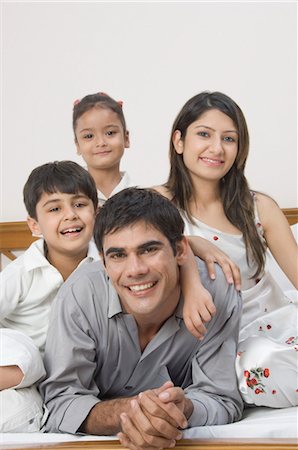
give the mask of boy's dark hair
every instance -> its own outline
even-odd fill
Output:
[[[118,102],[111,97],[104,93],[100,92],[99,93],[93,94],[88,95],[81,99],[76,101],[73,108],[73,118],[72,120],[73,124],[73,128],[75,139],[77,142],[76,133],[76,127],[78,119],[86,112],[93,108],[105,108],[110,110],[116,113],[121,123],[123,128],[123,132],[125,133],[127,129],[125,120],[122,108],[122,102],[120,101]]]
[[[94,181],[88,171],[78,164],[72,161],[56,161],[54,162],[46,163],[34,169],[29,176],[27,181],[24,186],[23,193],[24,202],[29,216],[37,220],[36,211],[36,206],[43,193],[50,193],[60,192],[70,194],[76,194],[81,193],[90,198],[96,211],[98,204],[97,189]]]
[[[102,254],[103,248],[103,241],[106,234],[112,233],[135,223],[142,221],[160,231],[169,241],[175,256],[177,242],[180,242],[183,237],[184,227],[184,223],[177,208],[167,199],[160,194],[150,189],[144,189],[134,187],[125,189],[109,198],[97,214],[94,229],[94,239],[98,249]]]

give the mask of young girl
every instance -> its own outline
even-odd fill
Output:
[[[240,390],[246,403],[275,407],[286,407],[298,404],[297,367],[297,300],[286,297],[269,274],[265,272],[266,248],[270,249],[279,266],[297,289],[297,246],[287,220],[274,200],[266,195],[250,190],[244,174],[249,145],[249,137],[246,122],[242,111],[232,99],[219,92],[202,92],[189,100],[183,107],[173,124],[170,147],[170,173],[167,183],[158,189],[174,202],[183,213],[187,235],[204,237],[230,256],[240,268],[242,282],[243,312],[236,365]],[[190,331],[194,332],[200,304],[186,300],[185,320]],[[195,242],[196,238],[192,238],[193,249],[196,254]]]
[[[126,148],[130,147],[129,137],[129,133],[126,127],[126,123],[122,109],[122,102],[118,102],[106,94],[102,92],[86,96],[81,100],[74,101],[73,116],[73,128],[77,153],[82,156],[87,165],[87,169],[94,179],[98,190],[99,207],[112,195],[127,187],[132,186],[132,182],[127,173],[120,171],[120,162]]]

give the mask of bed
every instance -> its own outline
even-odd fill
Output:
[[[268,449],[273,450],[298,449],[298,407],[278,409],[259,407],[245,409],[242,420],[236,423],[226,425],[197,427],[186,430],[183,435],[183,439],[177,443],[176,448],[180,450],[187,450],[200,448],[208,450],[245,450],[249,449],[262,450]],[[65,449],[72,450],[80,449],[91,450],[108,450],[123,448],[115,437],[99,436],[75,436],[66,434],[44,433],[0,433],[0,450],[28,449],[59,450]],[[25,222],[5,222],[0,224],[0,255],[2,267],[14,259],[32,243],[35,238],[31,234]],[[298,208],[282,209],[294,233],[297,233]],[[287,280],[272,259],[269,263],[271,273],[287,288]]]

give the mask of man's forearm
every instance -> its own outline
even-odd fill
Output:
[[[131,408],[130,404],[131,400],[136,397],[131,397],[129,398],[124,398],[102,401],[96,404],[90,411],[84,422],[82,424],[79,431],[87,434],[108,435],[114,435],[120,431],[120,414],[123,412],[128,412]]]

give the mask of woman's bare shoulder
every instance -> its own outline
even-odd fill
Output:
[[[274,206],[279,208],[279,207],[276,201],[270,196],[264,193],[255,191],[256,192],[254,192],[257,203],[265,207],[272,206],[270,207]]]
[[[273,198],[266,194],[258,192],[256,192],[255,195],[256,200],[256,204],[260,220],[264,228],[268,227],[276,221],[276,220],[284,222],[285,218],[283,213],[278,204]]]

